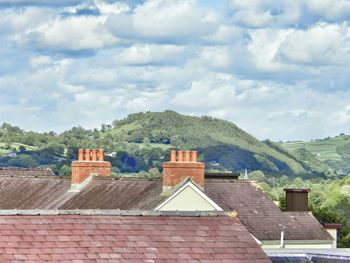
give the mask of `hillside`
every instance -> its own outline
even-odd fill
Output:
[[[77,147],[103,147],[110,155],[109,159],[116,171],[127,172],[137,172],[141,170],[148,170],[153,167],[161,168],[161,163],[169,157],[169,148],[197,149],[202,159],[206,164],[208,169],[241,171],[245,168],[249,171],[260,170],[268,174],[300,176],[307,178],[319,175],[327,171],[328,166],[322,163],[311,154],[307,154],[307,161],[303,160],[307,153],[290,153],[276,143],[265,141],[261,142],[232,123],[222,120],[206,116],[202,117],[197,117],[182,115],[172,111],[158,112],[135,113],[122,120],[116,120],[110,125],[103,124],[101,129],[87,130],[80,127],[75,127],[58,135],[52,132],[46,133],[25,132],[19,128],[3,123],[0,133],[0,147],[3,153],[7,151],[14,151],[18,152],[18,157],[6,157],[0,158],[0,166],[52,166],[57,173],[62,172],[62,166],[66,171],[71,160],[76,158]],[[22,147],[13,147],[18,144]]]
[[[341,134],[341,135],[334,137],[328,137],[324,139],[320,139],[312,141],[300,142],[302,141],[294,142],[281,143],[280,146],[287,150],[291,153],[296,153],[302,151],[307,151],[317,158],[321,162],[338,171],[338,173],[350,173],[350,135]]]

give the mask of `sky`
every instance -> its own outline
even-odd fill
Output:
[[[27,130],[60,132],[78,125],[88,128],[99,128],[102,124],[125,118],[128,114],[137,112],[173,110],[183,114],[199,116],[208,115],[231,121],[259,139],[284,140],[306,140],[350,133],[350,0],[282,0],[276,1],[242,0],[151,0],[147,1],[79,0],[0,0],[0,123],[7,122]]]

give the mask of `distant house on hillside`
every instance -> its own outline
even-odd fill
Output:
[[[4,157],[8,157],[13,158],[17,157],[17,153],[15,152],[9,152],[5,154]]]

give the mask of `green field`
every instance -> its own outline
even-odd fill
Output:
[[[341,156],[338,154],[336,150],[337,146],[339,146],[349,142],[349,137],[345,136],[347,137],[338,137],[327,139],[314,141],[304,142],[290,142],[281,144],[281,146],[289,151],[294,152],[292,151],[300,148],[304,148],[311,152],[312,153],[318,158],[323,161],[326,160],[341,160]]]
[[[10,149],[11,149],[15,149],[18,150],[20,146],[24,146],[27,150],[33,151],[31,150],[36,150],[37,148],[38,147],[30,146],[24,144],[13,142],[11,144],[9,149],[6,149],[6,144],[0,142],[0,156],[4,155],[10,152],[11,151]]]

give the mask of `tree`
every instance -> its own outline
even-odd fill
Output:
[[[257,182],[263,182],[265,181],[265,177],[264,173],[258,170],[256,171],[254,171],[248,174],[249,179],[253,180]]]
[[[19,148],[19,153],[25,153],[26,152],[26,148],[22,145],[20,145]]]
[[[63,165],[60,169],[59,174],[61,176],[70,176],[71,174],[71,167],[67,165]]]
[[[29,168],[33,168],[38,166],[39,165],[37,161],[32,157],[28,155],[24,154],[22,154],[14,158],[10,159],[8,162],[9,165],[11,166]]]

